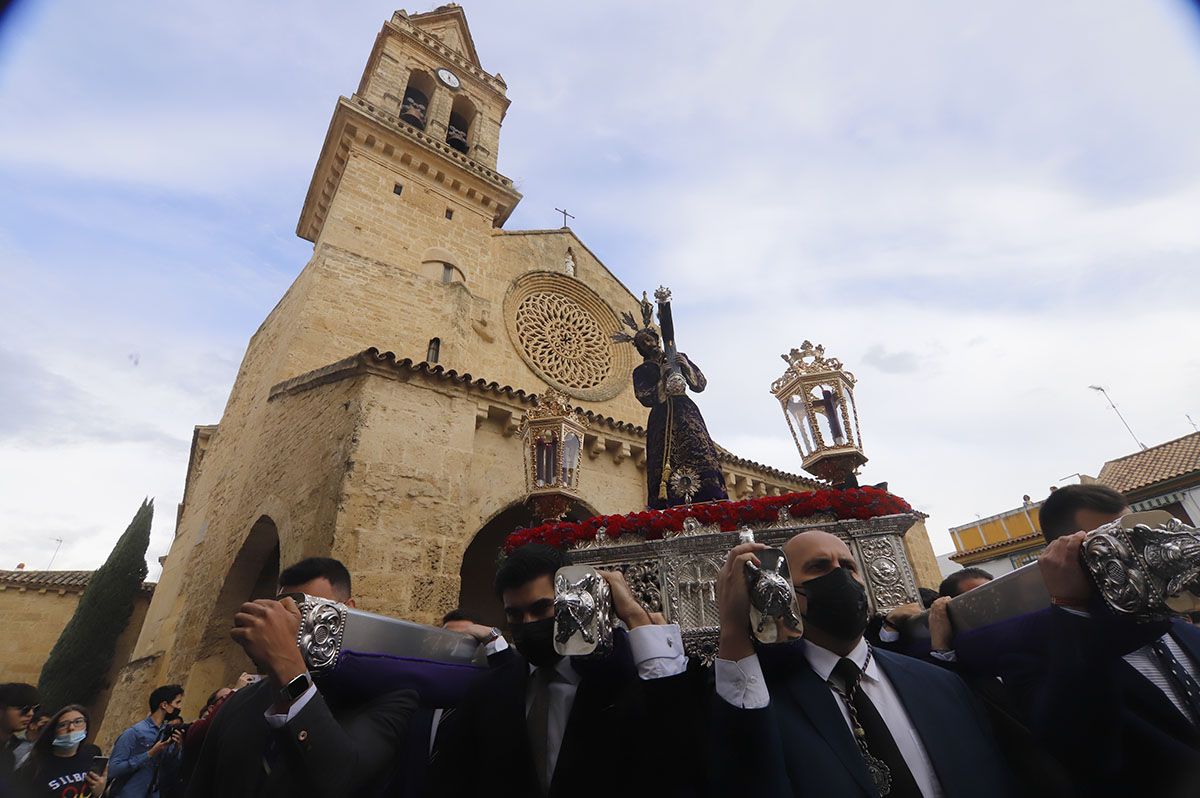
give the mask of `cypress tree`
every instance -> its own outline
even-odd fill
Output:
[[[72,617],[61,634],[42,669],[38,685],[42,706],[52,712],[68,703],[90,704],[106,686],[117,640],[127,625],[132,613],[134,600],[148,572],[145,560],[153,515],[153,500],[148,499],[143,502],[126,531],[117,542],[104,564],[93,573]]]

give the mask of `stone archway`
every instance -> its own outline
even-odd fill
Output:
[[[505,622],[501,606],[494,593],[493,584],[501,546],[508,535],[515,530],[536,525],[536,520],[524,502],[515,502],[499,512],[480,528],[465,551],[460,569],[459,608],[486,625],[503,627]],[[575,500],[566,516],[570,520],[581,520],[598,514],[582,501]]]
[[[200,655],[190,671],[185,693],[185,703],[190,710],[194,702],[198,708],[212,691],[222,686],[231,685],[239,674],[253,665],[229,635],[233,617],[242,603],[256,599],[274,597],[280,566],[280,549],[278,529],[271,516],[263,515],[256,520],[238,552],[217,594],[201,640]]]

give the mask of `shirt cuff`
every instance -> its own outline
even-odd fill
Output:
[[[883,642],[891,643],[899,640],[900,634],[897,630],[891,629],[886,625],[880,626],[879,635],[879,639]]]
[[[317,690],[315,684],[310,684],[309,688],[295,701],[291,704],[286,713],[272,713],[269,707],[264,713],[265,720],[272,729],[279,729],[292,720],[316,694]]]
[[[502,651],[506,650],[509,646],[506,640],[503,636],[499,636],[494,640],[484,645],[484,650],[485,656],[489,657]]]
[[[753,654],[736,662],[719,658],[715,662],[716,693],[725,701],[735,707],[743,709],[760,709],[768,706],[770,698],[757,655]]]
[[[945,662],[957,662],[957,658],[956,651],[952,649],[948,650],[931,650],[930,654],[932,657]]]
[[[638,627],[629,631],[628,636],[631,652],[641,679],[647,680],[679,675],[687,670],[687,659],[684,649],[679,624],[652,624]]]

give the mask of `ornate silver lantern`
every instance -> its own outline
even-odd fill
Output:
[[[547,389],[538,399],[538,403],[525,414],[520,427],[524,449],[527,500],[540,518],[546,520],[557,518],[569,508],[571,499],[577,495],[584,434],[588,424],[586,417],[570,403],[567,396],[555,389]]]
[[[780,402],[795,442],[802,456],[802,468],[836,486],[856,486],[855,472],[868,460],[863,453],[853,390],[856,381],[853,374],[845,370],[840,360],[826,357],[823,346],[804,341],[801,347],[781,356],[788,366],[784,374],[772,384],[771,391]]]

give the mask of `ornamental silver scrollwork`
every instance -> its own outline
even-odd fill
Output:
[[[756,566],[752,561],[746,562],[749,593],[751,607],[750,618],[751,632],[759,642],[769,644],[800,637],[803,629],[796,597],[796,591],[791,579],[786,558],[782,549],[772,547],[757,551],[760,564]]]
[[[346,614],[344,606],[336,602],[307,595],[297,604],[301,611],[301,621],[298,633],[298,646],[310,670],[319,671],[333,667],[337,662],[341,649]]]
[[[655,559],[635,562],[616,564],[613,569],[621,572],[635,597],[649,612],[661,612],[663,605],[662,599],[659,563]]]
[[[1130,515],[1089,532],[1082,545],[1081,560],[1104,601],[1115,611],[1148,619],[1164,617],[1173,611],[1190,611],[1200,602],[1200,532],[1161,511],[1152,511]]]
[[[860,558],[874,600],[875,610],[881,612],[901,605],[913,600],[913,595],[905,577],[905,567],[897,550],[899,545],[888,536],[877,536],[858,539]]]
[[[673,602],[679,609],[672,617],[685,629],[696,629],[718,626],[719,616],[716,597],[716,583],[725,555],[698,554],[681,559],[674,564],[675,588],[677,592]]]
[[[554,582],[555,586],[554,646],[557,653],[566,656],[584,656],[599,652],[603,654],[612,649],[613,629],[611,593],[607,581],[589,566],[565,566],[557,571]]]
[[[867,568],[873,584],[877,586],[877,590],[893,585],[899,581],[901,576],[901,570],[895,559],[895,552],[890,542],[885,539],[868,539],[861,542],[862,557],[866,562]]]

